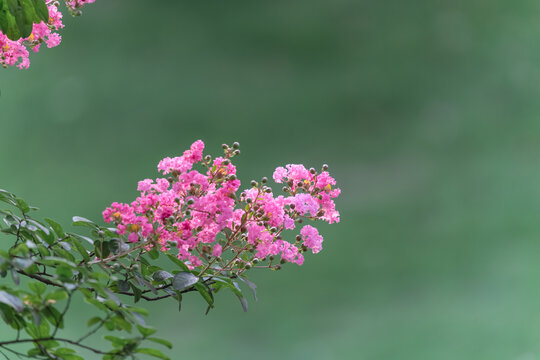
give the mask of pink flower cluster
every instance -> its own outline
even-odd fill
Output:
[[[0,63],[3,67],[12,66],[16,66],[20,69],[25,69],[29,67],[30,63],[29,57],[30,53],[29,50],[35,52],[39,51],[42,43],[45,43],[48,48],[57,47],[61,41],[61,36],[56,31],[64,27],[62,20],[62,13],[58,11],[57,2],[46,0],[42,0],[46,2],[49,12],[49,19],[48,23],[42,22],[33,25],[32,33],[26,38],[21,38],[17,40],[11,40],[0,31]],[[92,3],[96,0],[66,0],[66,4],[70,10],[74,10],[88,3]]]
[[[161,251],[169,251],[173,247],[178,249],[178,258],[185,261],[190,268],[204,266],[221,271],[233,271],[240,272],[251,267],[261,267],[280,268],[273,261],[275,256],[281,256],[280,263],[291,262],[301,265],[304,261],[303,252],[310,248],[314,254],[322,249],[323,238],[314,226],[304,225],[292,242],[285,240],[285,232],[294,229],[306,219],[326,221],[330,223],[339,222],[339,214],[336,210],[334,200],[340,193],[339,188],[332,188],[336,183],[323,166],[323,172],[318,173],[301,165],[289,165],[277,168],[274,174],[275,182],[287,184],[283,189],[285,195],[274,196],[272,189],[265,185],[267,179],[263,178],[260,184],[253,180],[249,189],[237,194],[241,184],[236,175],[236,168],[230,160],[239,153],[237,142],[231,147],[224,145],[224,156],[213,159],[208,155],[203,159],[204,142],[198,140],[179,157],[166,158],[159,162],[158,169],[168,178],[147,179],[139,182],[138,189],[141,195],[129,204],[114,203],[102,213],[106,223],[116,223],[118,233],[132,243],[143,243],[148,249],[157,245]],[[202,165],[202,172],[192,168],[197,164]],[[256,265],[268,260],[267,266]]]

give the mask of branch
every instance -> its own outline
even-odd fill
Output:
[[[63,286],[52,281],[37,274],[30,274],[25,272],[21,270],[17,270],[17,274],[18,273],[22,275],[27,276],[34,279],[46,284],[53,286],[59,287],[63,287]]]
[[[13,340],[0,342],[0,347],[8,349],[5,345],[24,343],[32,342],[33,343],[39,343],[45,341],[57,341],[64,342],[83,348],[91,351],[98,354],[107,354],[107,353],[91,347],[69,339],[62,338],[46,337],[47,338],[29,339]]]

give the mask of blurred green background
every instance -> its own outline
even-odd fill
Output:
[[[205,140],[209,153],[219,153],[222,142],[240,141],[243,153],[236,162],[243,182],[270,175],[276,166],[293,162],[315,167],[328,163],[343,192],[337,202],[342,215],[341,224],[320,227],[325,239],[323,253],[309,257],[302,267],[290,265],[280,272],[251,272],[251,277],[258,285],[260,299],[245,314],[233,296],[221,294],[215,310],[205,317],[202,298],[186,295],[181,314],[173,301],[150,305],[151,319],[162,335],[176,344],[171,358],[226,359],[490,359],[540,360],[540,136],[540,3],[536,1],[472,1],[392,0],[184,1],[100,0],[86,8],[81,18],[67,18],[61,46],[32,56],[29,71],[10,69],[0,71],[0,185],[41,208],[41,216],[49,216],[68,226],[73,214],[99,220],[102,209],[113,201],[133,200],[138,179],[157,176],[155,166],[162,157],[178,154],[198,138]],[[70,323],[70,331],[84,331],[85,307],[81,304]],[[0,339],[9,335],[0,327]]]

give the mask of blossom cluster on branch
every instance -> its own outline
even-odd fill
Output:
[[[302,265],[304,261],[303,253],[309,249],[314,253],[321,251],[323,239],[316,228],[305,224],[291,242],[286,240],[287,233],[305,221],[322,220],[330,223],[339,222],[339,213],[335,207],[334,199],[340,194],[340,189],[334,187],[337,181],[329,175],[326,164],[320,173],[313,168],[307,169],[302,165],[292,164],[275,169],[273,177],[276,182],[286,184],[282,189],[285,195],[275,196],[265,177],[259,182],[251,181],[251,187],[238,194],[241,183],[236,174],[236,168],[232,163],[232,158],[240,153],[239,144],[223,145],[224,155],[213,159],[208,155],[203,158],[204,143],[198,139],[182,156],[162,159],[157,169],[169,177],[142,180],[138,184],[139,198],[128,204],[115,202],[102,213],[106,223],[115,223],[119,234],[125,235],[130,243],[145,242],[150,249],[153,245],[166,252],[176,247],[178,257],[191,269],[203,266],[215,273],[227,273],[237,275],[252,267],[266,267],[279,270],[281,264],[289,262]],[[192,169],[197,164],[201,165],[202,172]]]
[[[0,189],[0,203],[9,204],[8,208],[0,208],[0,233],[14,239],[8,249],[0,249],[0,319],[12,329],[13,334],[0,340],[0,354],[39,359],[83,360],[87,351],[106,360],[137,359],[139,354],[148,355],[165,360],[170,358],[152,344],[172,348],[172,342],[154,335],[156,330],[147,324],[144,318],[148,313],[144,307],[135,306],[130,302],[175,300],[180,311],[183,297],[191,293],[200,295],[208,305],[207,312],[214,308],[218,291],[230,291],[237,297],[245,312],[249,307],[241,285],[245,283],[257,301],[256,286],[244,273],[250,268],[264,268],[279,270],[286,263],[303,264],[306,251],[317,253],[322,249],[322,237],[314,226],[304,223],[320,220],[330,223],[338,222],[340,218],[333,200],[341,193],[325,164],[320,171],[292,164],[276,168],[272,178],[282,186],[283,195],[276,196],[267,184],[268,179],[252,180],[249,187],[243,191],[232,161],[240,152],[238,143],[223,145],[224,155],[216,158],[203,154],[204,143],[198,140],[180,156],[162,159],[158,166],[164,177],[143,180],[138,183],[139,196],[130,204],[114,203],[102,213],[105,221],[114,227],[102,226],[86,218],[73,217],[73,226],[85,228],[88,235],[65,231],[61,225],[52,219],[37,220],[30,214],[37,209],[8,191]],[[76,338],[64,324],[72,299],[83,298],[89,308],[99,311],[98,316],[89,311],[86,333]],[[110,344],[109,348],[93,347],[87,339],[101,333]],[[166,257],[170,262],[166,264],[158,260]]]
[[[0,63],[3,67],[14,66],[24,70],[30,66],[30,52],[39,52],[43,43],[49,48],[55,47],[59,45],[61,41],[61,36],[57,31],[64,27],[62,20],[62,13],[58,10],[59,2],[55,0],[34,0],[37,1],[44,1],[47,7],[49,15],[47,22],[43,21],[33,24],[32,31],[29,36],[16,39],[11,39],[0,30]],[[95,2],[95,0],[65,0],[66,8],[74,15],[80,15],[80,8],[89,3]],[[9,0],[0,0],[0,14],[7,13]]]

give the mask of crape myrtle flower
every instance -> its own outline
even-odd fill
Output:
[[[164,177],[138,181],[139,196],[130,203],[114,203],[103,212],[104,222],[116,224],[117,233],[130,243],[142,243],[148,249],[155,247],[164,252],[173,252],[191,269],[201,267],[201,274],[206,271],[227,272],[236,276],[251,267],[264,267],[276,270],[285,262],[303,265],[305,252],[310,250],[314,253],[321,251],[323,238],[313,225],[300,225],[305,221],[325,221],[330,224],[339,222],[340,218],[333,201],[341,194],[334,178],[329,175],[326,164],[321,172],[306,168],[300,164],[290,164],[276,169],[272,178],[278,183],[285,183],[284,195],[275,195],[264,177],[260,182],[251,181],[251,186],[239,193],[241,182],[237,177],[237,171],[231,160],[239,153],[239,144],[223,145],[224,155],[220,157],[203,156],[204,143],[200,139],[180,156],[164,159],[159,162],[158,169]],[[289,235],[295,231],[300,233]]]

